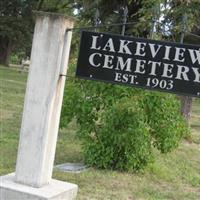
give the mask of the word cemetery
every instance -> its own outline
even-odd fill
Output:
[[[126,37],[119,35],[91,32],[84,32],[82,34],[80,50],[76,75],[81,78],[101,80],[115,83],[126,84],[132,86],[145,87],[143,88],[160,90],[192,96],[200,97],[200,47],[198,46],[186,45],[175,43],[157,41],[131,37]]]

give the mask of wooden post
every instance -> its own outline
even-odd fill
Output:
[[[47,185],[46,191],[47,191],[49,186],[49,193],[46,192],[48,197],[47,199],[55,199],[51,197],[58,195],[65,192],[66,196],[61,196],[65,199],[72,199],[75,195],[77,190],[77,186],[72,184],[67,188],[63,181],[61,184],[54,181],[52,187],[52,179],[51,181],[58,132],[63,94],[65,81],[65,77],[60,74],[66,74],[69,57],[69,52],[72,32],[66,30],[73,27],[73,20],[65,16],[51,13],[37,12],[36,15],[36,22],[31,55],[31,61],[27,85],[24,107],[21,129],[20,138],[16,168],[14,179],[15,185],[20,184],[37,188],[30,192],[32,195],[27,196],[26,199],[34,199],[35,191],[38,195],[38,188],[42,188]],[[6,196],[5,200],[13,198],[13,190],[18,190],[11,188],[9,193],[2,190]],[[24,199],[20,194],[15,194],[16,198],[14,199]],[[67,189],[70,189],[70,195],[67,196]],[[40,196],[44,196],[44,191]],[[50,198],[49,194],[53,194]]]

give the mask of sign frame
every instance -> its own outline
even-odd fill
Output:
[[[178,92],[177,86],[173,87],[174,90],[168,90],[156,87],[144,86],[145,85],[135,84],[130,84],[116,81],[111,79],[112,80],[98,78],[91,73],[90,75],[82,75],[80,71],[80,67],[84,67],[82,66],[86,64],[83,61],[83,49],[84,51],[84,56],[86,60],[85,62],[87,62],[88,58],[87,57],[92,54],[90,54],[86,53],[87,45],[84,44],[89,43],[90,43],[90,46],[94,44],[94,40],[92,41],[85,41],[85,35],[89,33],[89,36],[95,36],[95,37],[97,48],[101,48],[98,45],[102,44],[103,42],[98,43],[96,37],[102,35],[102,38],[106,36],[107,38],[107,42],[103,46],[107,44],[108,49],[114,50],[110,48],[112,47],[108,43],[109,38],[114,38],[113,41],[118,39],[117,38],[124,40],[136,42],[137,41],[141,43],[160,45],[165,46],[170,45],[171,48],[179,48],[178,52],[179,50],[178,58],[181,59],[181,49],[185,48],[186,50],[188,49],[192,50],[194,47],[194,50],[200,49],[200,46],[196,45],[187,44],[183,44],[179,43],[154,40],[150,39],[132,37],[128,36],[123,36],[118,34],[102,33],[90,31],[82,31],[81,36],[81,40],[80,44],[78,60],[77,62],[76,77],[87,80],[91,80],[121,85],[138,88],[145,89],[152,91],[166,92],[169,93],[189,96],[193,97],[200,98],[200,83],[193,83],[195,86],[196,91],[197,89],[197,93],[190,93],[179,91]],[[116,56],[120,54],[121,56],[124,54],[117,52],[119,53],[113,52],[109,52],[104,49],[104,51],[101,50],[103,49],[94,49],[93,53],[94,52],[101,52],[104,56],[103,52],[108,53],[109,53],[110,57],[111,55],[115,55]],[[147,81],[149,81],[149,85],[153,78],[158,79],[159,83],[163,80],[163,85],[165,80],[169,78],[167,78],[161,79],[160,77],[149,75],[151,76],[146,77]],[[199,74],[198,70],[200,70],[200,65],[194,64],[194,67],[198,66],[196,70]],[[84,69],[91,67],[89,62],[86,67],[85,65]],[[134,55],[129,55],[132,57],[129,57],[134,59]],[[197,56],[197,63],[199,62],[198,59],[198,53]],[[176,61],[171,62],[175,64],[176,64]],[[149,60],[145,58],[148,62],[152,60]],[[181,81],[178,81],[180,86]],[[188,64],[188,57],[186,61]],[[162,60],[163,59],[158,60],[161,62]],[[127,47],[125,44],[124,48]],[[173,54],[174,52],[176,50],[173,50]],[[127,58],[127,55],[124,56]],[[175,80],[173,79],[169,79],[170,80]],[[170,49],[168,46],[168,50]],[[136,57],[140,57],[142,56],[138,56]],[[170,63],[167,64],[170,65]],[[170,70],[169,67],[168,70]],[[182,62],[177,62],[180,63]]]

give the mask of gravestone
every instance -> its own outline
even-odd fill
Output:
[[[63,172],[78,173],[85,171],[87,168],[87,166],[82,163],[63,163],[65,164],[60,164],[55,166],[55,170],[56,169]]]

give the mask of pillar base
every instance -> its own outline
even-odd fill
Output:
[[[0,199],[3,200],[72,200],[76,198],[78,187],[77,185],[52,179],[50,183],[50,184],[44,186],[40,188],[35,188],[14,182],[14,173],[5,176],[1,176],[0,179]]]

